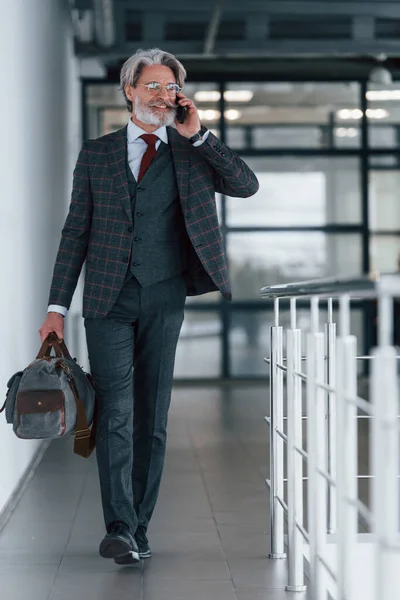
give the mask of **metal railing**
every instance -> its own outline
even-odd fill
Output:
[[[399,396],[395,348],[393,344],[393,298],[400,296],[400,274],[352,279],[325,279],[262,288],[262,298],[274,299],[275,319],[271,332],[270,365],[270,416],[264,418],[270,427],[270,479],[271,539],[270,558],[284,558],[288,550],[288,591],[304,592],[304,564],[308,569],[309,597],[313,600],[327,600],[328,594],[336,600],[398,600],[400,596],[400,457]],[[357,339],[351,332],[351,299],[377,298],[378,345],[369,356],[357,356]],[[369,451],[370,459],[370,476],[361,476],[358,472],[358,437],[359,421],[362,417],[370,419]],[[358,395],[357,359],[372,359],[368,400]],[[308,297],[310,301],[310,328],[305,337],[297,325],[296,301],[300,297]],[[286,332],[286,355],[284,359],[284,332],[280,320],[280,298],[290,298],[290,324]],[[369,506],[359,498],[358,483],[363,477],[369,484],[370,497]],[[327,302],[328,318],[321,332],[320,305]],[[368,525],[371,534],[359,534],[358,529],[359,516]],[[333,299],[338,300],[338,333],[333,317]],[[306,342],[306,356],[302,357],[302,341]],[[307,517],[304,516],[304,496],[307,500]],[[283,412],[286,398],[286,418]],[[288,524],[285,536],[285,516]],[[307,427],[303,437],[303,423]]]

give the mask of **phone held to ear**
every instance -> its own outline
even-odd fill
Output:
[[[178,122],[182,124],[184,122],[186,115],[186,108],[178,104],[177,103],[176,112],[176,117]]]

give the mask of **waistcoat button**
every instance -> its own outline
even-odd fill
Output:
[[[131,226],[128,227],[128,232],[132,232],[133,231],[133,227]]]

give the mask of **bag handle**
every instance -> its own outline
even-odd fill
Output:
[[[39,359],[50,357],[51,353],[51,349],[54,348],[57,357],[59,358],[63,357],[71,359],[71,357],[64,340],[59,340],[55,332],[51,332],[43,342],[41,347],[36,358]]]

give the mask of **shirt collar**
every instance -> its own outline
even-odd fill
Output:
[[[127,134],[128,144],[134,142],[142,135],[147,133],[130,119],[128,123]],[[168,138],[166,126],[162,126],[154,131],[153,134],[157,136],[160,140],[167,144],[168,144]]]

